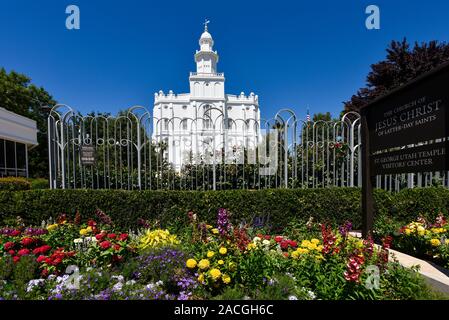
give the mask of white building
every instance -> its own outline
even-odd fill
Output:
[[[28,150],[38,145],[37,138],[37,127],[35,121],[0,107],[0,177],[9,176],[17,176],[28,177]]]
[[[200,50],[196,51],[194,58],[196,65],[196,72],[191,72],[189,77],[190,87],[190,93],[175,94],[170,90],[166,95],[162,90],[155,94],[153,114],[154,118],[153,129],[153,139],[157,142],[164,142],[166,146],[165,156],[168,160],[179,171],[183,165],[191,163],[200,163],[205,161],[210,164],[221,161],[220,155],[223,150],[229,158],[233,158],[232,150],[240,150],[244,146],[250,149],[254,149],[259,126],[260,116],[258,96],[253,93],[246,95],[242,92],[238,95],[225,94],[225,79],[224,74],[217,71],[219,56],[217,52],[213,50],[214,41],[207,28],[207,20],[204,31],[199,40]],[[215,158],[211,157],[214,153],[215,149]]]

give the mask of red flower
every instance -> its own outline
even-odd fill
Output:
[[[47,277],[49,273],[48,269],[43,269],[41,273],[41,275],[43,278]]]
[[[119,240],[122,241],[126,241],[128,238],[128,234],[124,233],[122,233],[121,235],[120,233]]]
[[[16,263],[20,260],[20,256],[14,256],[13,258],[13,262]]]
[[[115,239],[116,238],[116,234],[115,233],[111,233],[106,236],[111,239]]]
[[[288,252],[284,252],[283,254],[287,259],[289,257],[289,253]]]
[[[14,250],[10,250],[7,252],[11,255],[14,255],[15,253],[15,251]]]
[[[23,239],[22,238],[21,244],[26,247],[34,243],[34,239],[28,237]]]
[[[290,240],[289,243],[290,246],[294,248],[298,247],[297,246],[297,242],[292,240]]]
[[[93,227],[97,225],[97,223],[92,219],[91,218],[88,222],[88,226]]]
[[[44,245],[42,246],[37,248],[33,250],[33,254],[37,255],[38,254],[43,254],[49,251],[52,248],[48,245]]]
[[[105,250],[110,248],[111,246],[111,242],[107,241],[104,241],[100,243],[100,247]]]
[[[58,258],[54,259],[52,264],[55,266],[61,263],[62,262],[62,258],[60,257],[56,257]]]
[[[283,239],[283,237],[281,236],[277,236],[274,238],[277,243],[281,242]]]
[[[281,241],[280,245],[282,249],[287,249],[289,245],[289,242],[284,240],[282,241]]]
[[[114,262],[119,262],[123,260],[123,256],[117,255],[113,255],[112,259],[113,259]]]
[[[47,257],[43,255],[40,255],[37,259],[36,261],[39,263],[42,263]]]
[[[14,237],[17,236],[18,236],[22,233],[18,230],[13,230],[15,231],[12,231],[10,235]]]
[[[13,242],[6,242],[4,245],[4,249],[7,251],[12,249],[14,247],[15,243]]]
[[[264,236],[265,240],[270,240],[271,238],[271,236],[270,235],[266,235]]]
[[[115,251],[119,251],[121,248],[121,246],[119,244],[115,244],[114,246],[113,244],[113,248]]]
[[[50,257],[46,257],[48,258],[45,258],[44,263],[48,265],[51,265],[53,261],[54,260]]]
[[[102,241],[106,235],[105,233],[102,233],[98,234],[95,236],[97,240],[98,241]]]
[[[20,256],[27,255],[31,252],[30,251],[29,249],[23,249],[19,250],[17,254]]]

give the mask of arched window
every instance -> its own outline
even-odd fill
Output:
[[[227,121],[227,126],[228,130],[234,130],[235,128],[235,123],[233,119],[232,118],[228,118]]]
[[[187,118],[183,118],[182,123],[181,121],[182,125],[182,128],[183,130],[187,130],[188,129]]]
[[[204,114],[203,119],[204,117],[203,124],[203,125],[205,129],[209,129],[212,127],[211,110],[211,106],[209,105],[205,105],[204,108]]]
[[[169,130],[169,119],[164,119],[164,127],[163,125],[164,130]]]

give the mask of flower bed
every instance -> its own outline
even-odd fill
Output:
[[[449,268],[449,242],[448,238],[449,230],[449,225],[445,216],[441,212],[434,221],[429,221],[423,217],[421,217],[414,221],[403,226],[398,230],[389,235],[392,239],[393,248],[408,254],[434,262],[445,268]]]
[[[95,211],[95,219],[83,220],[79,213],[72,218],[62,214],[56,221],[46,221],[39,227],[25,227],[20,219],[14,225],[0,229],[0,299],[190,299],[399,299],[430,298],[434,297],[416,272],[402,268],[394,261],[388,261],[389,241],[384,242],[382,249],[376,250],[372,240],[361,240],[349,236],[350,222],[335,230],[327,225],[310,222],[306,225],[289,227],[281,234],[260,228],[255,229],[243,224],[237,225],[232,221],[232,216],[226,209],[219,209],[216,225],[204,223],[192,212],[188,212],[188,224],[174,233],[156,226],[158,222],[140,221],[141,227],[133,231],[125,231],[116,226],[110,217],[100,210]]]

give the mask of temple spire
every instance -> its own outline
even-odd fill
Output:
[[[208,25],[210,22],[211,21],[206,18],[204,24],[204,31],[207,32],[208,30]]]

